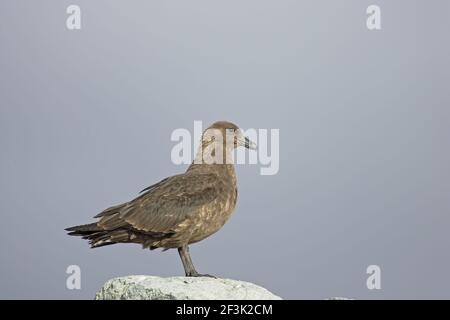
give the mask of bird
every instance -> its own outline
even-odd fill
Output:
[[[189,251],[189,246],[205,239],[218,231],[227,221],[235,210],[238,195],[236,174],[232,155],[235,148],[242,147],[249,149],[256,149],[256,144],[246,137],[238,126],[228,121],[218,121],[209,126],[202,134],[198,150],[193,161],[184,173],[179,174],[168,177],[142,190],[137,197],[130,201],[109,207],[95,216],[96,222],[72,227],[64,229],[72,236],[79,236],[89,241],[91,248],[95,248],[122,243],[132,243],[141,244],[142,248],[152,250],[160,248],[164,251],[171,249],[177,249],[183,265],[185,276],[190,277],[213,276],[197,272],[192,261]]]

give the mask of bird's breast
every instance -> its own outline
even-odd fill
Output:
[[[191,227],[192,233],[190,243],[199,241],[218,231],[226,222],[232,214],[235,208],[237,199],[237,190],[235,187],[220,193],[216,199],[209,204],[201,208],[198,213],[193,219]]]

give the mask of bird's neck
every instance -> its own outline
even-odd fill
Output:
[[[188,167],[187,172],[199,172],[204,173],[208,172],[212,173],[215,172],[221,176],[227,176],[229,177],[231,182],[235,183],[236,181],[236,177],[235,168],[233,164],[199,164],[193,163]]]
[[[234,146],[227,145],[220,143],[202,143],[198,149],[193,164],[222,165],[234,165]]]
[[[186,171],[189,172],[214,172],[223,177],[228,176],[230,182],[234,184],[236,183],[236,178],[233,155],[234,148],[227,148],[219,146],[218,144],[211,143],[209,144],[202,144],[199,149],[193,162]]]

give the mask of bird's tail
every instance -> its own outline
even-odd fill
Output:
[[[99,247],[113,244],[117,243],[117,239],[113,239],[111,233],[106,231],[98,226],[95,222],[90,224],[80,225],[64,229],[69,232],[68,235],[76,236],[80,236],[84,239],[90,240],[89,241],[90,246],[91,244],[91,248],[95,248]]]
[[[103,230],[95,223],[90,223],[92,224],[87,224],[70,227],[65,229],[65,230],[69,232],[68,235],[77,236],[83,236],[91,234],[95,232],[98,232]]]
[[[137,239],[138,235],[132,235],[128,230],[124,229],[120,229],[106,230],[98,226],[97,223],[88,224],[76,226],[65,229],[67,231],[69,231],[68,235],[76,236],[80,236],[84,239],[89,240],[89,244],[91,245],[91,248],[95,248],[118,243],[129,242],[134,239]]]

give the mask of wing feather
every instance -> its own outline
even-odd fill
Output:
[[[202,206],[212,202],[217,198],[219,190],[215,187],[218,182],[218,177],[215,173],[191,174],[184,174],[167,178],[154,185],[144,189],[145,193],[131,201],[120,206],[112,207],[109,215],[97,215],[101,218],[97,224],[105,230],[110,230],[122,227],[126,227],[136,229],[143,232],[156,233],[172,233],[175,228],[181,223],[200,210]]]

